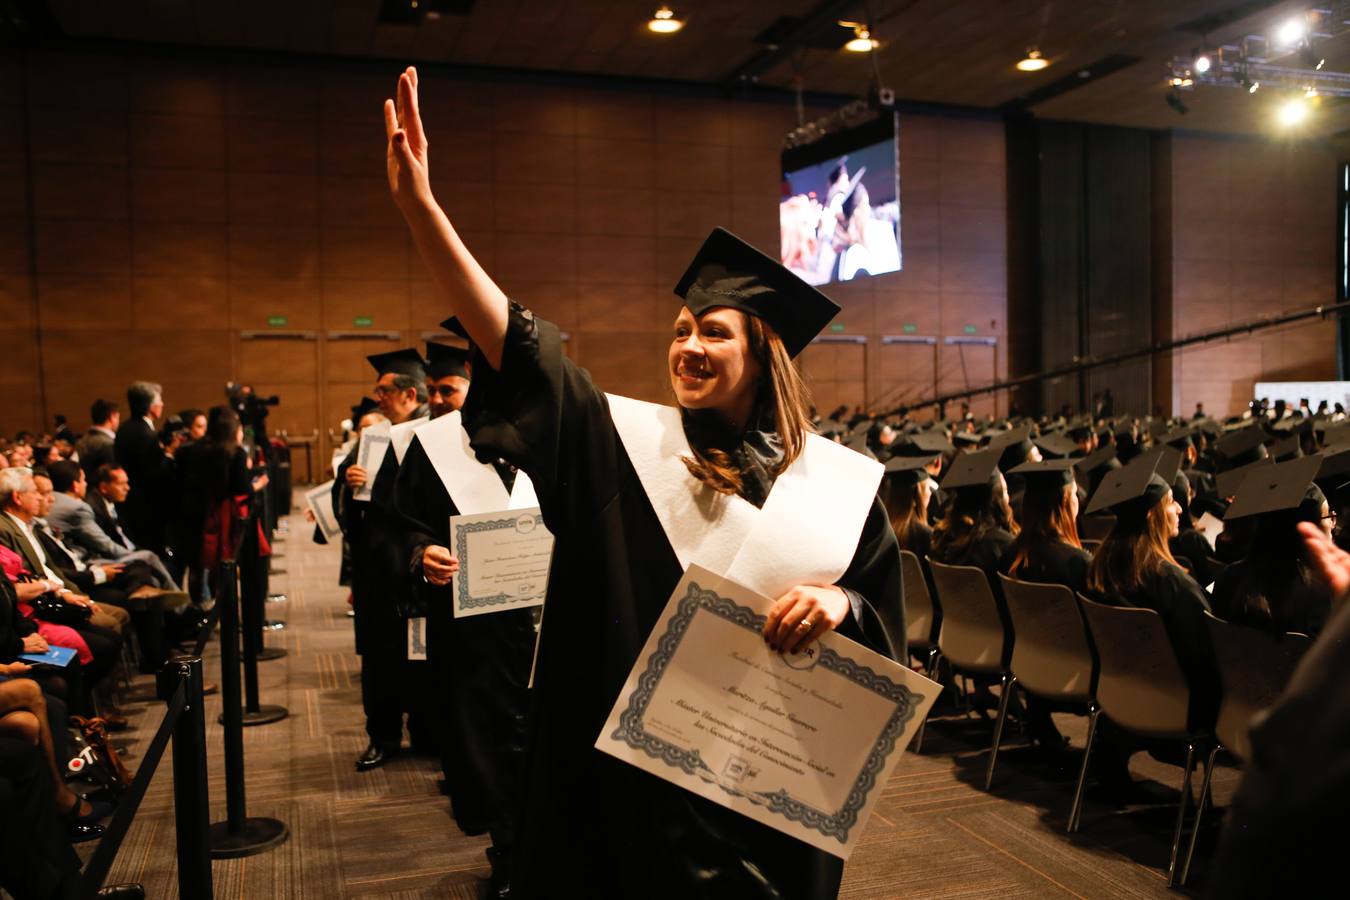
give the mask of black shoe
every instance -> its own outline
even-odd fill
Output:
[[[487,886],[486,897],[490,900],[509,900],[511,893],[509,873],[509,854],[503,852],[494,846],[487,848],[486,855],[491,867],[491,872]]]
[[[66,827],[67,836],[72,844],[80,843],[98,839],[102,837],[106,830],[105,826],[98,824],[80,824],[68,823]]]
[[[377,768],[398,754],[397,749],[385,749],[372,742],[355,762],[357,771],[367,771]]]
[[[102,888],[95,896],[102,898],[116,898],[116,900],[144,900],[145,894],[143,886],[137,883],[125,883]]]

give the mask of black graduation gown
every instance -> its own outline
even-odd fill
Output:
[[[532,609],[511,610],[455,619],[450,588],[427,583],[422,572],[422,555],[428,545],[450,546],[449,517],[459,512],[417,437],[413,437],[393,484],[393,504],[404,534],[404,563],[412,581],[415,614],[427,616],[428,658],[432,671],[432,683],[423,686],[423,706],[433,718],[456,817],[466,831],[482,825],[491,829],[494,847],[503,852],[512,846],[528,700],[527,686],[535,639]]]
[[[1010,571],[1016,551],[1011,545],[999,562],[999,571],[1023,581],[1041,584],[1057,584],[1067,586],[1076,593],[1086,592],[1091,555],[1081,548],[1057,540],[1038,542],[1030,547],[1027,559],[1014,575]]]
[[[1203,535],[1196,528],[1183,526],[1177,537],[1169,539],[1169,548],[1174,557],[1184,557],[1190,564],[1190,573],[1201,586],[1214,584],[1216,573],[1209,560],[1214,557],[1214,550]]]
[[[1202,731],[1212,728],[1216,715],[1220,689],[1215,655],[1203,614],[1210,606],[1208,596],[1198,583],[1180,567],[1165,562],[1162,571],[1146,576],[1141,589],[1130,593],[1106,596],[1102,601],[1155,610],[1161,615],[1191,692],[1191,700],[1188,717],[1191,728]]]
[[[1325,589],[1318,583],[1293,579],[1268,598],[1271,613],[1268,617],[1247,609],[1246,598],[1260,589],[1256,583],[1258,564],[1249,558],[1230,565],[1218,578],[1213,588],[1213,612],[1226,621],[1277,633],[1292,632],[1316,636],[1321,632],[1330,615],[1330,602]]]
[[[479,356],[463,415],[476,452],[512,462],[529,474],[536,488],[545,522],[556,538],[536,668],[525,797],[512,889],[522,897],[727,898],[834,897],[842,874],[843,861],[599,752],[593,746],[632,666],[683,572],[611,419],[606,398],[583,371],[563,356],[557,328],[513,304],[500,373]],[[855,614],[863,597],[875,603],[901,603],[898,549],[882,505],[875,500],[854,557],[839,585],[854,592]],[[839,632],[855,639],[866,639],[857,621],[846,619]],[[874,645],[886,645],[879,623],[871,633]]]
[[[930,554],[934,560],[950,565],[975,566],[983,570],[997,593],[999,589],[997,576],[1000,561],[1011,546],[1015,539],[1011,533],[1000,527],[995,527],[960,554],[950,554],[936,549]]]

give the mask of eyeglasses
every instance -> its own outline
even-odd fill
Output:
[[[377,398],[382,398],[400,393],[400,389],[394,386],[380,385],[376,385],[373,391]]]
[[[448,398],[453,396],[457,393],[459,389],[452,385],[427,385],[428,394],[442,396]]]

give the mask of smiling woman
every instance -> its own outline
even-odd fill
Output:
[[[904,659],[904,648],[891,648],[874,608],[903,623],[898,548],[876,495],[881,465],[810,432],[809,399],[793,361],[840,308],[773,259],[720,228],[714,230],[674,289],[681,302],[666,363],[678,409],[604,394],[562,352],[558,328],[512,302],[473,258],[431,193],[414,69],[400,77],[397,100],[386,102],[389,184],[422,255],[475,348],[473,387],[460,414],[478,456],[504,459],[528,474],[555,542],[537,658],[525,793],[491,813],[505,820],[522,811],[513,847],[500,846],[505,829],[493,826],[496,858],[510,854],[511,897],[582,895],[596,897],[833,897],[838,889],[843,861],[595,751],[596,739],[643,646],[686,569],[697,563],[773,600],[762,633],[773,651],[799,655],[831,629]],[[599,879],[576,861],[593,857],[599,847],[614,869]]]

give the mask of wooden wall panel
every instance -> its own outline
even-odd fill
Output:
[[[326,430],[373,382],[363,356],[419,341],[449,314],[386,192],[381,107],[394,79],[321,62],[263,67],[251,62],[31,53],[22,58],[28,91],[0,92],[0,122],[22,122],[0,135],[0,313],[14,329],[34,322],[32,296],[41,298],[44,355],[31,376],[34,408],[47,401],[35,417],[22,402],[0,417],[0,428],[30,427],[60,404],[79,426],[94,393],[120,397],[128,380],[145,376],[165,383],[169,407],[218,403],[225,380],[252,381],[261,392],[283,395],[271,422],[295,431]],[[509,294],[569,332],[568,353],[590,369],[603,387],[668,401],[664,358],[678,302],[670,290],[713,225],[726,225],[772,254],[778,242],[779,145],[796,120],[792,107],[685,98],[628,91],[467,82],[430,74],[422,81],[435,191],[469,247]],[[980,333],[1001,335],[1006,317],[1003,134],[996,120],[907,115],[901,117],[902,272],[827,289],[844,307],[834,324],[869,343],[816,355],[853,360],[820,383],[830,398],[853,405],[939,383],[934,355],[880,354],[878,336],[913,326],[933,335],[975,323]],[[108,330],[139,349],[90,361],[81,357],[94,329]],[[272,329],[317,331],[313,343],[250,341],[237,333]],[[329,340],[327,331],[397,330],[401,339]],[[38,215],[28,220],[27,190],[33,189]],[[38,165],[32,174],[19,166],[29,151]],[[22,378],[8,359],[9,379]]]

